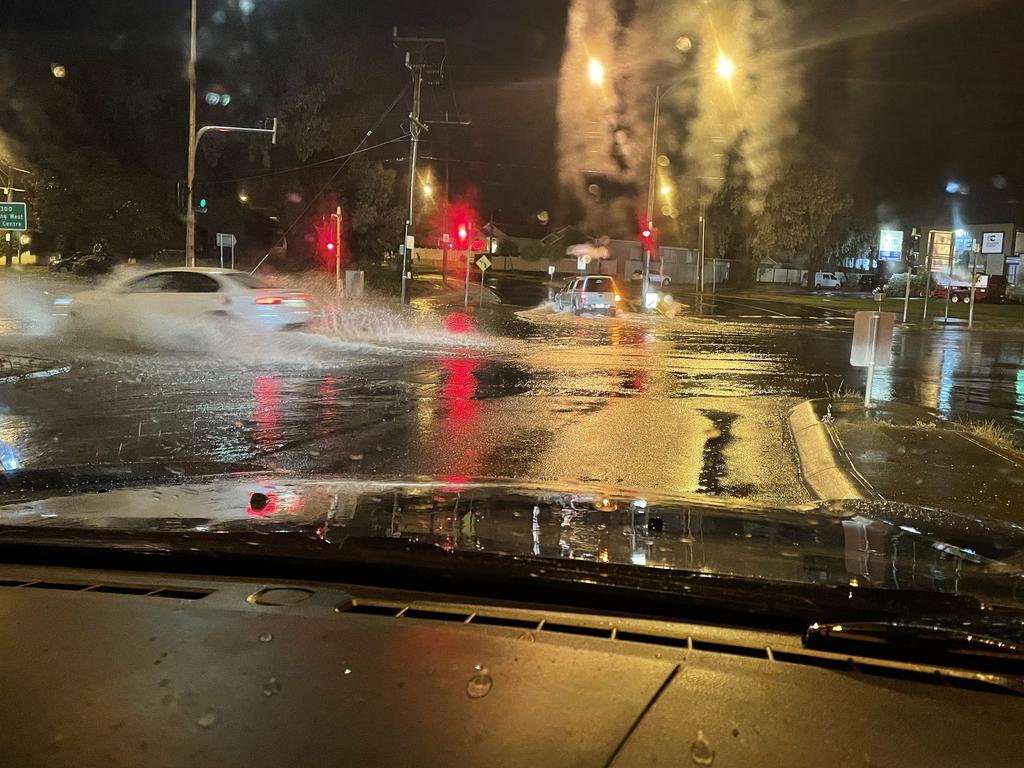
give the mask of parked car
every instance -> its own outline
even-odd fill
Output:
[[[857,285],[859,290],[865,292],[870,292],[882,286],[882,281],[879,276],[870,274],[860,275]]]
[[[577,315],[586,312],[602,312],[615,317],[622,301],[620,292],[613,278],[606,276],[586,276],[570,280],[563,289],[556,294],[554,301],[556,311],[570,311]]]
[[[132,274],[114,285],[54,300],[55,313],[83,322],[110,321],[126,324],[129,329],[142,320],[192,320],[216,317],[233,319],[274,330],[283,330],[305,326],[311,318],[310,301],[304,294],[265,282],[245,272],[203,268],[176,268]]]
[[[815,290],[828,289],[835,290],[841,288],[842,284],[841,278],[835,272],[817,272],[815,276]]]
[[[649,277],[650,285],[663,288],[667,288],[671,285],[672,281],[669,276],[650,272]],[[642,282],[643,276],[642,270],[635,270],[631,275],[631,282]]]
[[[73,264],[71,270],[74,274],[85,277],[90,277],[102,275],[109,273],[112,269],[114,264],[114,260],[112,256],[106,253],[100,252],[82,254]]]
[[[51,258],[48,263],[48,271],[58,273],[62,271],[71,272],[76,262],[88,254],[85,252],[71,252],[73,253],[59,254]]]

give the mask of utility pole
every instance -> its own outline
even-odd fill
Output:
[[[196,262],[195,253],[195,227],[194,192],[193,188],[195,173],[197,141],[196,132],[196,70],[197,48],[197,0],[191,0],[190,45],[190,53],[187,68],[187,76],[189,87],[189,120],[187,180],[186,239],[186,267],[194,267]]]
[[[406,65],[413,73],[414,84],[413,91],[413,107],[410,116],[410,155],[408,209],[402,248],[401,304],[406,304],[406,285],[411,264],[412,251],[414,247],[414,209],[418,152],[421,130],[428,129],[420,120],[421,101],[424,64],[411,65],[411,55],[407,53]]]

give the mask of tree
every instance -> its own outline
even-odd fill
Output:
[[[768,189],[763,210],[755,219],[753,249],[759,259],[785,254],[805,260],[808,272],[808,287],[813,287],[816,273],[825,260],[827,247],[838,240],[837,226],[842,214],[852,206],[852,198],[840,190],[836,171],[830,166],[803,159],[787,165],[782,174]]]
[[[343,200],[348,223],[349,243],[354,261],[367,265],[380,266],[383,262],[385,253],[401,240],[405,219],[405,215],[401,200],[401,191],[395,169],[385,167],[381,162],[358,159],[351,163],[343,176],[339,195]]]

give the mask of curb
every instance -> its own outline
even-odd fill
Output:
[[[797,451],[802,477],[809,491],[820,501],[877,499],[877,495],[861,480],[850,462],[834,429],[822,420],[824,408],[828,404],[828,400],[809,400],[793,408],[788,415],[789,428]]]

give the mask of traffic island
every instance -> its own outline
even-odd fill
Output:
[[[817,400],[802,404],[789,415],[806,485],[821,500],[837,500],[847,487],[853,491],[846,498],[880,500],[953,512],[968,518],[982,518],[1017,523],[1024,521],[1024,456],[1015,447],[985,434],[986,430],[943,420],[927,409],[896,403],[877,403],[870,409],[852,400]]]
[[[0,384],[7,384],[36,379],[41,379],[67,373],[71,370],[70,366],[48,359],[16,355],[0,355]]]

